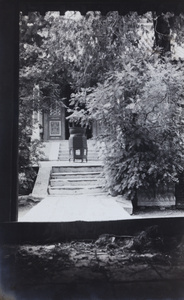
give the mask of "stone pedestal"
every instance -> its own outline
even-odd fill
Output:
[[[165,207],[170,207],[175,206],[176,202],[175,193],[175,185],[173,184],[171,184],[167,187],[151,188],[148,190],[143,190],[143,189],[137,192],[137,206],[140,207]]]
[[[71,127],[70,129],[69,146],[69,160],[73,159],[74,162],[76,158],[77,159],[81,159],[82,161],[82,163],[85,158],[87,162],[87,139],[85,135],[85,130],[82,128],[75,127]]]

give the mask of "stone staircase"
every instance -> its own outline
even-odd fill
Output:
[[[58,158],[59,161],[69,161],[69,144],[68,140],[64,140],[60,142]],[[87,140],[88,150],[88,161],[98,161],[99,159],[99,153],[97,147],[95,146],[95,142],[92,140]]]
[[[101,194],[105,192],[103,186],[104,188],[104,179],[102,175],[103,166],[99,164],[95,164],[91,165],[87,164],[86,165],[76,164],[78,165],[58,166],[53,166],[52,169],[49,183],[48,192],[49,195],[77,195],[84,194],[88,195],[97,194]]]

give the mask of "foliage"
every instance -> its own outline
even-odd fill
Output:
[[[40,142],[31,140],[32,128],[32,117],[33,111],[37,111],[42,105],[43,91],[38,91],[37,83],[44,79],[40,66],[40,57],[43,55],[41,47],[43,43],[43,38],[39,33],[39,31],[49,25],[38,13],[31,13],[27,16],[20,15],[20,53],[19,92],[19,193],[30,193],[32,189],[36,175],[34,168],[34,166],[43,155]]]
[[[46,14],[46,19],[51,25],[49,31],[49,38],[45,41],[45,45],[49,50],[49,60],[53,62],[54,68],[57,72],[60,75],[64,73],[65,80],[69,82],[74,91],[79,91],[82,87],[84,88],[92,86],[104,80],[104,74],[110,70],[115,69],[123,52],[129,51],[129,46],[137,46],[138,41],[141,37],[138,32],[141,27],[139,23],[142,17],[137,15],[135,12],[125,16],[121,16],[116,12],[109,12],[106,16],[102,16],[100,12],[89,12],[84,16],[78,16],[74,11],[73,15],[67,16],[55,16],[51,13]],[[146,14],[147,21],[149,21],[150,14]]]
[[[31,193],[33,188],[34,183],[36,178],[36,171],[32,168],[27,168],[27,170],[25,172],[19,173],[18,179],[19,181],[19,195],[26,195]]]
[[[44,154],[42,150],[43,145],[40,141],[36,140],[32,141],[30,139],[28,135],[27,137],[27,132],[26,127],[25,130],[21,132],[23,133],[24,131],[24,137],[23,134],[19,135],[19,194],[27,194],[31,193],[37,174],[35,167],[37,170],[38,166],[38,161],[41,160],[45,159]],[[28,130],[29,132],[29,126],[28,128],[27,126]]]
[[[30,116],[34,110],[40,110],[46,111],[51,103],[55,101],[64,105],[65,89],[68,84],[76,94],[71,95],[70,120],[79,121],[85,127],[95,120],[101,124],[102,130],[99,138],[106,143],[106,170],[109,175],[108,185],[120,192],[128,191],[131,195],[142,186],[147,187],[151,184],[158,184],[162,181],[176,181],[178,174],[181,170],[180,165],[183,161],[181,141],[180,137],[181,129],[182,82],[182,64],[174,65],[167,57],[160,59],[157,55],[157,49],[153,50],[154,29],[160,30],[163,38],[165,29],[158,26],[153,28],[154,22],[151,12],[139,17],[135,12],[121,17],[117,12],[109,12],[106,16],[102,16],[100,12],[88,12],[84,17],[74,12],[61,16],[57,13],[49,12],[43,17],[36,13],[31,13],[27,16],[21,16],[20,21],[20,143],[20,167],[24,169],[26,165],[30,165],[32,155],[31,144],[27,141],[31,124]],[[169,35],[172,33],[176,40],[176,32],[181,37],[178,33],[183,26],[183,16],[176,17],[168,13],[156,20],[163,20]]]
[[[101,126],[101,134],[98,138],[105,143],[105,173],[107,176],[107,185],[119,193],[127,193],[132,199],[136,191],[142,188],[147,189],[152,186],[166,185],[172,182],[177,182],[179,174],[183,171],[184,161],[182,130],[183,122],[182,124],[183,86],[182,78],[183,74],[183,66],[181,63],[175,64],[166,57],[165,59],[160,59],[156,56],[142,58],[139,51],[135,52],[133,57],[129,54],[123,56],[119,66],[119,69],[108,73],[104,82],[99,84],[91,90],[83,90],[79,93],[72,96],[72,101],[81,102],[86,104],[87,111],[81,115],[81,110],[78,116],[83,124],[88,123],[89,119],[97,120]],[[71,117],[77,118],[77,108]]]
[[[106,17],[101,16],[99,12],[90,12],[85,16],[80,16],[76,19],[76,12],[73,17],[61,16],[56,13],[47,13],[44,17],[35,11],[26,16],[20,15],[20,71],[19,80],[20,84],[19,91],[20,106],[19,125],[19,161],[20,171],[22,174],[22,169],[26,170],[26,167],[31,165],[31,159],[34,155],[39,159],[35,151],[32,151],[30,137],[32,129],[32,116],[33,112],[38,110],[47,111],[52,102],[59,102],[63,106],[63,94],[68,83],[75,91],[82,86],[92,86],[98,82],[102,81],[103,75],[108,69],[115,65],[122,50],[120,38],[123,32],[127,31],[126,17],[121,17],[115,12],[110,14]],[[131,17],[129,24],[132,28],[132,32],[136,28],[138,16],[134,13]],[[131,36],[129,31],[129,39],[133,42],[133,36]]]

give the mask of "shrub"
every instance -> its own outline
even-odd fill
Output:
[[[72,96],[72,101],[85,103],[87,111],[81,116],[81,110],[78,116],[83,125],[90,119],[96,119],[101,126],[101,132],[98,139],[105,144],[104,157],[105,171],[107,182],[107,186],[120,194],[127,193],[132,200],[136,192],[141,188],[148,189],[149,187],[162,185],[166,187],[168,183],[178,182],[179,174],[184,170],[184,155],[182,130],[183,122],[183,85],[182,81],[183,67],[181,63],[175,64],[167,58],[163,59],[153,58],[142,58],[135,53],[134,57],[130,59],[130,56],[124,57],[127,64],[122,62],[120,70],[108,73],[104,82],[92,89],[84,90],[77,94]],[[77,117],[77,109],[75,111],[72,117]]]

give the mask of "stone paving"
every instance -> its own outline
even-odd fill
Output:
[[[102,221],[117,220],[128,219],[131,217],[120,204],[116,201],[114,197],[102,194],[98,195],[73,195],[54,197],[49,196],[45,198],[38,204],[27,213],[27,214],[18,220],[21,222],[61,222],[80,221],[78,220],[87,221]]]
[[[55,196],[53,197],[48,195],[48,188],[51,171],[53,166],[66,167],[79,167],[83,166],[87,167],[102,166],[102,161],[92,161],[87,163],[63,161],[43,161],[39,162],[39,170],[36,182],[31,195],[33,198],[37,198],[42,201],[35,206],[24,216],[19,215],[19,222],[46,222],[73,221],[80,220],[89,221],[118,220],[130,218],[130,214],[132,211],[132,203],[122,198],[120,202],[117,202],[115,198],[102,191],[102,194],[96,195],[79,195]],[[56,157],[57,149],[57,143],[50,143],[50,156]]]

